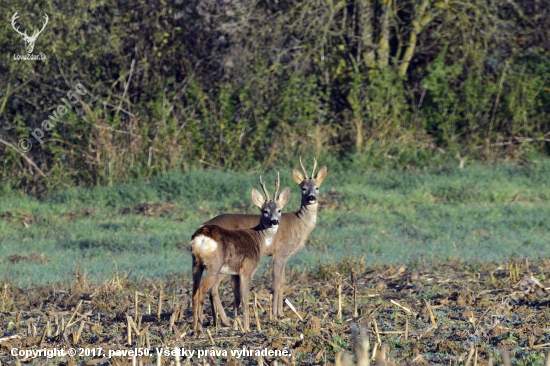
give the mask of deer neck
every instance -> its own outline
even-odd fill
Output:
[[[315,227],[316,223],[318,206],[318,203],[306,205],[303,201],[300,210],[295,214],[298,218],[303,224],[306,227],[311,230]]]
[[[263,255],[269,250],[273,242],[273,240],[277,232],[278,228],[269,228],[260,223],[255,229],[254,227],[254,232],[257,238],[258,243],[260,244],[260,248]]]

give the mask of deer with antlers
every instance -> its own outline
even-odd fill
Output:
[[[285,267],[287,260],[301,250],[305,245],[306,240],[316,225],[320,185],[327,176],[328,170],[325,165],[315,174],[317,162],[314,158],[314,165],[310,179],[300,157],[299,162],[304,174],[303,176],[297,169],[293,170],[293,180],[300,185],[302,191],[301,206],[297,213],[282,213],[280,226],[271,244],[263,254],[273,257],[273,297],[272,312],[275,317],[283,314],[283,290],[285,279]],[[259,219],[258,215],[240,214],[222,214],[208,221],[203,225],[216,225],[228,229],[241,229],[253,226]],[[210,292],[210,298],[212,305],[213,319],[216,320],[217,312],[222,323],[225,327],[230,325],[220,300],[218,290],[219,284],[224,277],[223,273],[217,279]],[[233,291],[236,298],[239,288],[235,285],[235,281],[233,278]],[[239,310],[235,307],[235,317]]]
[[[252,277],[260,262],[261,257],[265,255],[271,245],[280,225],[281,211],[290,198],[290,188],[285,188],[277,199],[280,179],[278,174],[274,195],[271,201],[266,187],[260,176],[260,183],[265,194],[265,199],[256,189],[252,188],[252,201],[261,211],[260,217],[256,216],[256,221],[247,228],[239,229],[230,229],[208,224],[203,225],[194,233],[191,242],[193,261],[193,301],[194,331],[196,335],[202,334],[202,316],[205,294],[209,292],[214,284],[218,285],[218,279],[225,274],[233,275],[233,285],[239,288],[235,293],[235,308],[237,313],[240,303],[242,302],[244,317],[244,329],[249,332],[249,288]],[[201,284],[202,275],[205,268],[208,272]]]
[[[45,28],[49,20],[48,14],[43,15],[44,20],[42,28],[40,31],[34,30],[33,35],[28,37],[26,29],[24,33],[20,31],[18,25],[16,28],[16,20],[18,17],[18,11],[16,11],[11,20],[11,24],[13,28],[24,40],[26,44],[25,46],[27,51],[29,54],[33,51],[37,37],[40,35]]]

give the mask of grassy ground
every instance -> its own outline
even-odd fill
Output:
[[[550,159],[527,167],[504,165],[491,166],[471,165],[463,170],[448,168],[417,172],[379,171],[343,171],[329,167],[329,175],[321,187],[322,205],[316,228],[313,232],[305,249],[290,261],[289,266],[298,271],[308,268],[317,268],[317,262],[339,261],[347,256],[358,258],[364,255],[367,264],[405,264],[413,267],[455,259],[466,261],[499,261],[511,256],[538,258],[549,256],[550,252]],[[191,264],[188,242],[195,229],[204,221],[223,212],[255,212],[250,199],[250,188],[258,187],[257,174],[243,174],[215,171],[195,171],[184,174],[175,174],[114,187],[68,189],[40,199],[20,195],[15,192],[4,192],[0,204],[0,281],[20,286],[66,282],[73,279],[76,269],[98,283],[112,276],[116,267],[120,273],[129,273],[131,280],[162,278],[170,274],[189,273]],[[283,186],[291,186],[293,195],[287,210],[296,210],[299,206],[299,189],[291,178],[291,168],[281,168]],[[266,175],[268,181],[274,180],[274,171]]]

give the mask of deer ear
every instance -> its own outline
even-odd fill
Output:
[[[328,169],[327,166],[325,166],[319,170],[314,179],[318,186],[320,186],[323,181],[326,177],[328,173]]]
[[[294,181],[300,185],[301,185],[304,180],[304,176],[296,169],[293,169],[293,177]]]
[[[252,188],[251,196],[252,198],[253,203],[259,208],[261,209],[263,206],[265,202],[265,198],[263,196],[259,191],[254,188]]]
[[[291,191],[289,187],[286,187],[280,194],[278,199],[277,202],[281,209],[287,204],[290,199],[290,191]]]

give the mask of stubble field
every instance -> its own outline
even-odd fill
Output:
[[[270,259],[265,258],[253,281],[251,304],[251,333],[244,336],[236,323],[236,329],[209,326],[211,337],[196,339],[191,334],[189,237],[204,220],[224,212],[253,212],[248,191],[256,185],[257,175],[207,171],[170,175],[116,187],[69,190],[38,199],[6,191],[0,204],[0,281],[1,361],[5,363],[50,364],[131,364],[131,358],[65,357],[55,359],[14,357],[9,354],[12,349],[49,349],[53,347],[113,350],[147,347],[153,355],[159,347],[184,347],[189,350],[228,350],[228,357],[191,358],[190,363],[231,364],[288,363],[317,365],[338,362],[344,351],[354,353],[353,329],[358,329],[369,340],[371,356],[384,345],[392,362],[415,364],[487,364],[489,358],[502,363],[500,350],[505,350],[515,365],[543,364],[550,341],[549,280],[550,272],[549,251],[550,231],[548,227],[550,162],[544,161],[529,167],[497,166],[472,166],[465,169],[444,168],[425,172],[362,172],[351,175],[333,168],[321,188],[321,208],[317,224],[304,250],[288,263],[286,296],[298,314],[287,308],[282,319],[269,318]],[[287,357],[232,357],[230,350],[253,349],[291,350]],[[293,195],[287,211],[299,208],[299,193],[288,168],[281,168],[282,187],[291,186]],[[221,293],[228,315],[232,316],[230,285],[224,283]],[[156,355],[140,361],[156,364]],[[162,357],[163,365],[176,360],[171,357]],[[134,332],[128,340],[128,323]],[[206,322],[211,322],[208,304]]]

